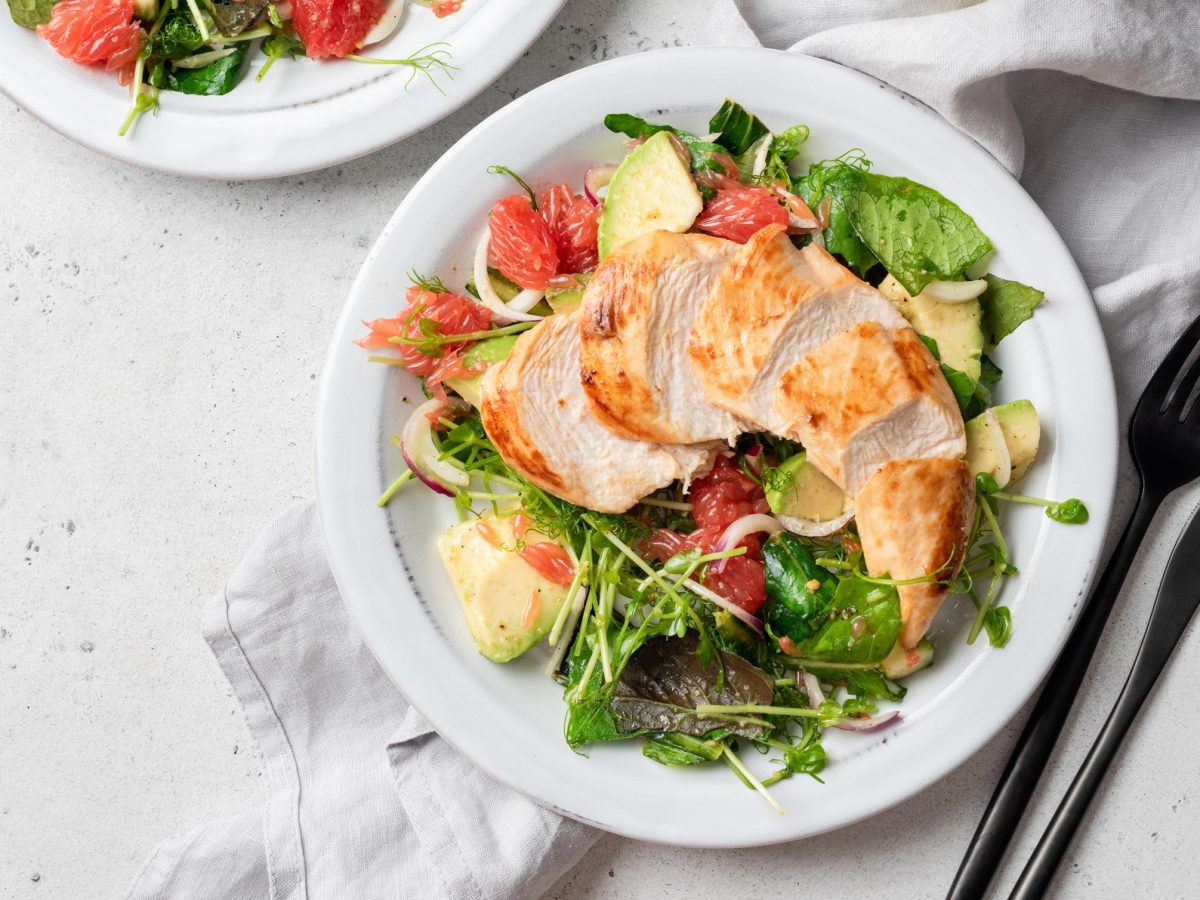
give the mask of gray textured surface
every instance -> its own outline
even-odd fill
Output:
[[[205,819],[238,812],[259,798],[257,766],[236,709],[199,635],[199,610],[267,519],[294,498],[311,496],[311,433],[317,374],[338,308],[367,249],[407,189],[455,138],[512,97],[558,74],[610,56],[705,39],[685,0],[652,4],[623,0],[602,6],[574,0],[535,48],[480,98],[433,129],[370,158],[315,175],[257,184],[204,183],[151,174],[109,161],[62,139],[5,99],[0,104],[0,424],[0,898],[117,897],[156,841]],[[936,897],[947,885],[1016,733],[1012,726],[993,745],[911,804],[858,826],[796,845],[747,851],[701,853],[606,838],[554,892],[557,897],[837,895],[900,898]],[[1191,690],[1200,673],[1200,643],[1193,627],[1136,730],[1057,886],[1066,897],[1193,896],[1200,876],[1194,836],[1200,831],[1200,775],[1193,752],[1200,736]],[[1030,825],[1044,823],[1123,681],[1170,542],[1197,495],[1171,503],[1132,579]],[[1024,857],[1037,834],[1027,827],[1018,849]]]

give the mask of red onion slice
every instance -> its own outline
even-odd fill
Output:
[[[855,732],[871,732],[885,727],[894,723],[900,719],[900,712],[896,709],[873,717],[855,718],[843,718],[833,726],[841,730]]]
[[[801,197],[788,190],[781,184],[777,182],[771,188],[773,194],[783,202],[789,214],[789,231],[807,232],[819,228],[820,224],[818,219]]]
[[[584,179],[584,189],[586,197],[595,205],[601,205],[602,201],[599,192],[609,184],[617,168],[617,164],[610,163],[592,165],[586,171]]]
[[[470,483],[468,474],[446,460],[438,459],[439,453],[432,437],[432,423],[429,415],[466,412],[470,407],[465,401],[451,398],[444,401],[434,398],[418,406],[411,414],[402,431],[400,445],[403,458],[415,476],[434,492],[447,496],[455,495],[452,486],[465,487]]]
[[[541,300],[545,291],[524,290],[506,304],[494,290],[488,270],[488,248],[490,240],[490,226],[484,232],[476,248],[473,266],[474,283],[482,304],[491,311],[501,324],[517,322],[538,322],[543,317],[529,314],[528,310]]]
[[[752,628],[758,634],[762,635],[762,623],[760,619],[723,597],[694,580],[689,578],[684,580],[683,584],[687,589],[720,607],[728,611],[745,624]]]

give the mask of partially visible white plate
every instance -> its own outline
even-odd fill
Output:
[[[567,815],[631,837],[701,847],[749,846],[791,840],[845,825],[905,800],[960,765],[994,736],[1034,691],[1061,648],[1094,572],[1110,511],[1117,461],[1116,405],[1106,348],[1088,291],[1058,234],[1032,200],[987,153],[926,108],[867,76],[823,61],[765,50],[680,49],[621,58],[560,78],[503,108],[464,137],[427,173],[399,207],[359,273],[336,330],[323,376],[317,431],[317,479],[321,520],[330,560],[344,600],[383,667],[444,737],[499,780]],[[542,673],[544,656],[499,666],[476,654],[433,546],[437,533],[456,518],[449,502],[419,488],[405,490],[385,512],[374,501],[404,465],[389,441],[421,393],[414,380],[391,368],[369,364],[351,341],[362,333],[361,321],[397,313],[412,268],[460,285],[467,279],[471,246],[491,204],[513,186],[485,169],[501,162],[542,183],[565,179],[578,183],[587,164],[620,158],[622,138],[605,132],[601,119],[608,112],[632,112],[704,132],[706,118],[729,95],[778,128],[805,121],[813,130],[804,158],[814,160],[862,147],[881,172],[906,175],[943,191],[973,215],[998,248],[991,270],[1042,287],[1050,298],[1031,321],[1003,343],[997,361],[1005,369],[1001,398],[1032,398],[1044,417],[1041,459],[1027,478],[1030,494],[1086,498],[1092,516],[1087,526],[1058,526],[1032,507],[1006,508],[1006,532],[1021,571],[1001,599],[1013,609],[1014,637],[1002,651],[964,641],[971,614],[960,602],[935,622],[936,665],[911,679],[900,726],[872,735],[829,732],[826,784],[796,777],[772,788],[788,814],[780,818],[723,767],[676,769],[649,762],[632,741],[589,748],[589,759],[571,752],[563,740],[561,690]]]
[[[32,31],[16,25],[5,12],[0,15],[0,90],[58,132],[108,156],[174,174],[225,179],[248,179],[283,176],[323,168],[373,152],[433,124],[458,109],[499,77],[545,29],[566,0],[466,0],[460,12],[439,20],[425,7],[412,2],[398,32],[363,52],[378,58],[406,58],[433,41],[449,42],[454,77],[438,76],[444,95],[420,75],[406,88],[411,71],[405,67],[371,65],[339,60],[280,59],[261,83],[254,79],[266,58],[253,52],[238,86],[227,95],[215,97],[183,95],[163,90],[158,117],[146,116],[126,138],[116,135],[130,105],[129,92],[104,68],[79,66],[63,58]]]

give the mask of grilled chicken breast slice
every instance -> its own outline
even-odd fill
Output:
[[[861,322],[873,320],[893,329],[908,325],[905,319],[878,291],[856,277],[821,247],[811,244],[798,251],[781,226],[771,226],[756,233],[738,251],[715,284],[709,299],[695,316],[688,351],[694,373],[709,401],[764,430],[789,437],[788,422],[777,413],[774,402],[778,379],[812,351]]]
[[[625,439],[609,430],[596,419],[584,395],[579,375],[580,328],[577,314],[551,316],[519,338],[508,359],[490,368],[482,380],[481,415],[483,426],[505,461],[532,482],[568,502],[602,512],[625,512],[646,495],[678,479],[687,482],[711,466],[718,444],[672,445]]]
[[[856,518],[860,540],[869,574],[901,580],[931,575],[938,581],[947,581],[957,575],[963,559],[974,513],[975,496],[971,472],[965,461],[948,459],[908,459],[890,461],[873,474],[856,498]],[[948,586],[931,581],[898,586],[903,625],[900,641],[905,648],[911,649],[924,635],[948,592]]]
[[[692,373],[688,358],[688,343],[693,320],[739,245],[702,234],[677,234],[659,231],[631,241],[605,258],[587,284],[581,307],[581,373],[584,391],[596,417],[614,433],[632,439],[685,444],[719,439],[732,443],[745,428],[732,414],[708,401]]]
[[[881,466],[892,460],[927,458],[957,459],[966,452],[965,429],[957,402],[932,355],[910,326],[891,331],[875,321],[863,322],[817,348],[779,378],[774,407],[784,426],[780,433],[801,441],[814,465],[854,497]]]

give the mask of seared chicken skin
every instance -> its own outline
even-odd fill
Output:
[[[712,466],[716,444],[662,444],[623,438],[603,426],[593,414],[585,398],[579,374],[579,315],[553,315],[520,337],[508,358],[487,371],[482,383],[481,417],[484,428],[506,463],[537,485],[568,502],[602,512],[625,512],[649,493],[676,480],[687,482]]]
[[[775,413],[784,425],[783,433],[802,442],[815,466],[854,497],[881,466],[893,460],[928,458],[959,459],[966,451],[964,424],[957,402],[935,360],[910,326],[890,330],[876,321],[864,321],[818,347],[779,377],[774,400]]]
[[[677,234],[661,231],[630,241],[604,259],[587,284],[581,308],[581,375],[585,394],[597,418],[613,432],[631,439],[677,443],[691,443],[720,439],[731,443],[747,428],[727,411],[709,402],[697,385],[688,360],[688,344],[693,318],[739,246],[729,241],[700,234]]]
[[[907,322],[888,300],[852,274],[821,247],[811,244],[798,251],[781,226],[770,226],[757,232],[741,247],[714,286],[710,299],[695,316],[689,350],[694,373],[709,400],[765,431],[789,437],[788,422],[776,412],[775,395],[781,376],[818,347],[865,321],[876,321],[889,328],[907,327]]]

